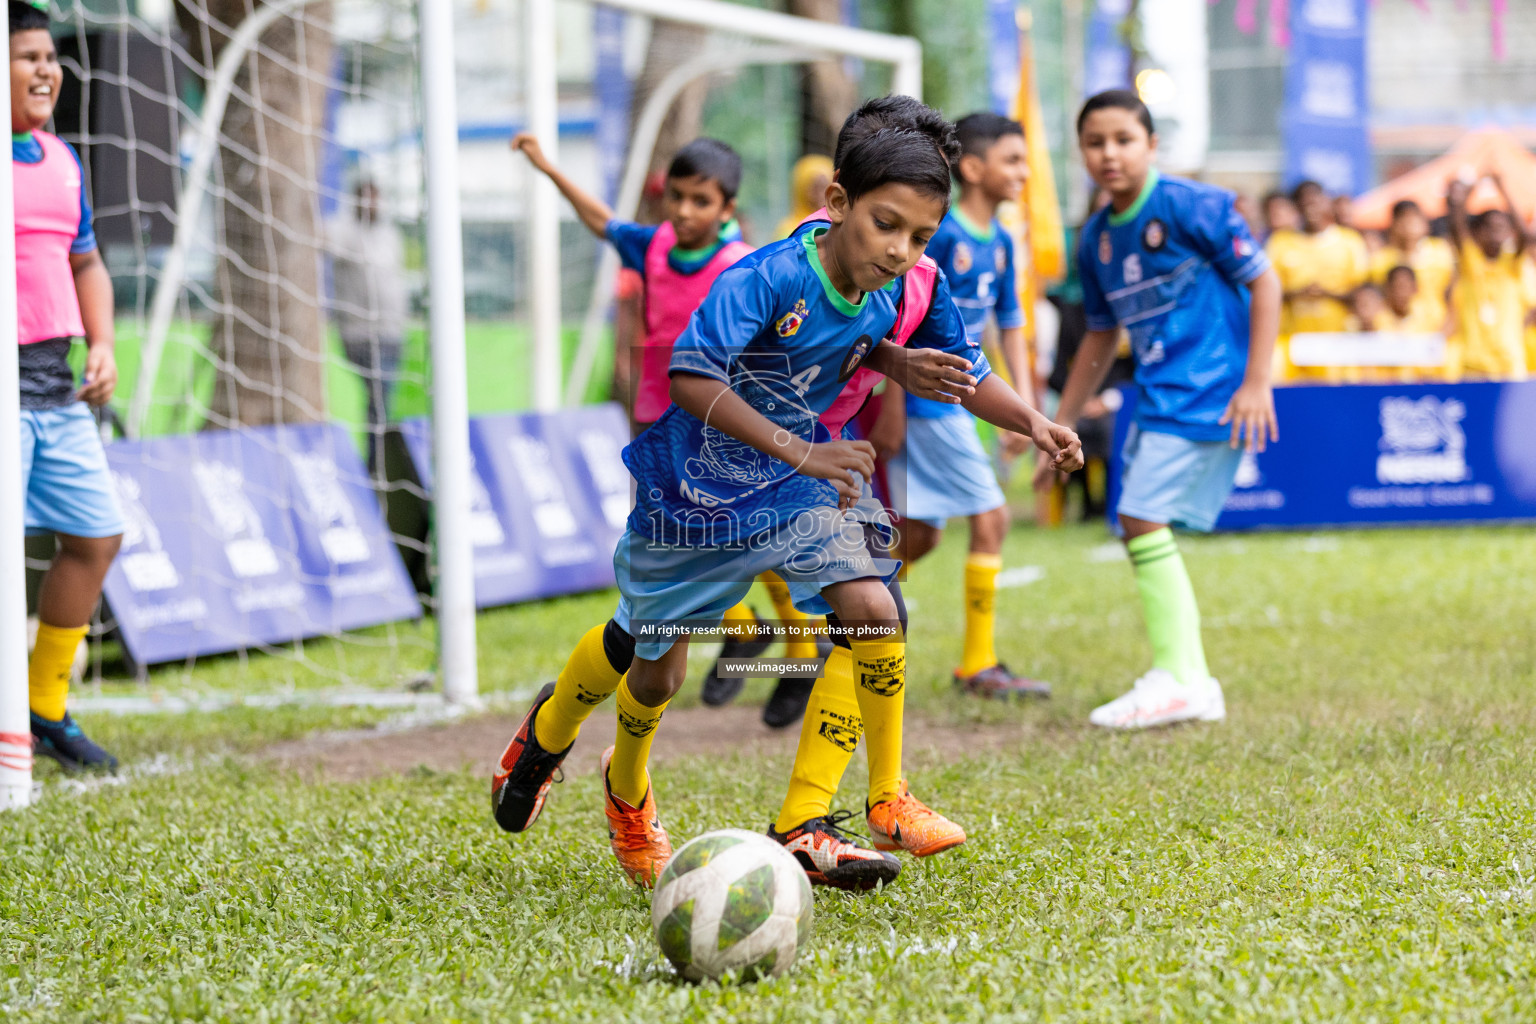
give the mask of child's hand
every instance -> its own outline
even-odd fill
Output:
[[[1234,395],[1219,422],[1220,425],[1232,424],[1230,446],[1234,449],[1245,446],[1248,452],[1265,451],[1267,441],[1278,442],[1278,423],[1274,406],[1272,389],[1267,383],[1245,382]],[[1239,445],[1245,436],[1245,445]]]
[[[840,440],[811,445],[806,455],[797,468],[803,475],[829,480],[839,493],[839,509],[852,508],[862,495],[862,484],[856,476],[867,482],[872,476],[875,468],[875,450],[869,442]]]
[[[114,392],[118,377],[118,372],[113,351],[111,345],[96,345],[89,348],[84,374],[85,383],[76,395],[76,400],[82,400],[93,406],[105,405],[111,398]]]
[[[968,372],[972,364],[963,357],[928,348],[908,349],[904,347],[899,350],[903,355],[905,376],[895,375],[897,382],[908,392],[920,398],[930,399],[947,404],[959,404],[963,398],[974,394],[976,380]]]
[[[1080,439],[1072,429],[1049,420],[1040,414],[1032,426],[1031,437],[1035,445],[1041,452],[1044,460],[1048,458],[1050,467],[1060,473],[1070,473],[1082,468],[1084,461],[1082,457]]]
[[[529,132],[520,132],[513,137],[510,144],[511,149],[515,151],[521,150],[536,169],[547,172],[550,165],[544,154],[540,143],[535,135]]]

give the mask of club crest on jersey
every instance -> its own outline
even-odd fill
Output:
[[[1234,253],[1240,258],[1247,258],[1252,256],[1256,250],[1253,242],[1247,239],[1234,237],[1233,244]]]
[[[796,334],[802,325],[808,313],[808,308],[804,299],[797,299],[791,311],[785,314],[775,322],[776,333],[782,338],[787,338]]]
[[[969,271],[973,265],[973,256],[969,245],[962,241],[956,244],[953,255],[954,266],[957,273],[963,274]]]
[[[874,345],[870,335],[861,335],[855,342],[843,359],[839,372],[838,382],[845,382],[850,379]]]
[[[1098,258],[1101,263],[1107,265],[1112,262],[1113,256],[1113,246],[1108,230],[1101,232],[1098,245]]]
[[[1167,242],[1167,226],[1159,219],[1153,218],[1146,224],[1142,233],[1142,243],[1144,248],[1150,251],[1160,250]]]

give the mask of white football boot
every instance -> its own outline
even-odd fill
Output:
[[[1210,677],[1204,684],[1182,685],[1166,670],[1153,669],[1137,680],[1129,692],[1093,710],[1090,715],[1090,724],[1106,728],[1130,730],[1160,727],[1186,721],[1222,721],[1226,716],[1223,692],[1218,681]]]

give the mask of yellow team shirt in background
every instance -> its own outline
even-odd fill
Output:
[[[1417,278],[1418,291],[1415,306],[1421,301],[1427,303],[1431,314],[1439,317],[1432,330],[1438,331],[1444,329],[1447,310],[1446,295],[1454,275],[1456,262],[1454,249],[1445,239],[1426,236],[1412,252],[1406,254],[1394,246],[1387,246],[1375,253],[1371,261],[1371,279],[1385,288],[1389,272],[1396,266],[1405,265],[1413,269]]]
[[[1266,250],[1279,276],[1284,293],[1296,292],[1315,284],[1332,294],[1346,295],[1368,280],[1370,268],[1369,252],[1358,232],[1331,226],[1316,234],[1288,231],[1278,232],[1269,239]],[[1296,368],[1288,359],[1289,335],[1306,332],[1336,333],[1346,331],[1349,311],[1345,303],[1329,298],[1310,298],[1296,297],[1283,302],[1281,324],[1282,348],[1286,350],[1282,377],[1293,379],[1312,378],[1334,379],[1339,375],[1330,368],[1318,367]]]
[[[1448,370],[1452,380],[1463,375],[1495,379],[1520,380],[1528,373],[1525,332],[1525,317],[1536,298],[1536,283],[1527,269],[1526,256],[1507,250],[1491,261],[1474,242],[1468,241],[1461,246],[1460,272],[1452,295],[1457,327],[1448,349]]]

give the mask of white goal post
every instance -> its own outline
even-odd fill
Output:
[[[704,54],[674,68],[652,93],[644,109],[637,112],[615,207],[618,217],[632,219],[640,201],[646,171],[668,108],[685,86],[705,76],[757,64],[805,62],[833,56],[854,58],[892,65],[892,92],[921,97],[921,44],[913,38],[803,18],[719,0],[602,0],[604,5],[635,14],[729,33],[751,42]],[[596,360],[619,262],[611,246],[603,249],[569,382],[561,389],[558,200],[552,185],[536,174],[532,178],[529,235],[533,257],[528,263],[536,407],[544,410],[577,403],[585,392]],[[557,117],[553,0],[526,0],[525,94],[529,99],[528,125],[545,143],[546,151],[553,160]]]

